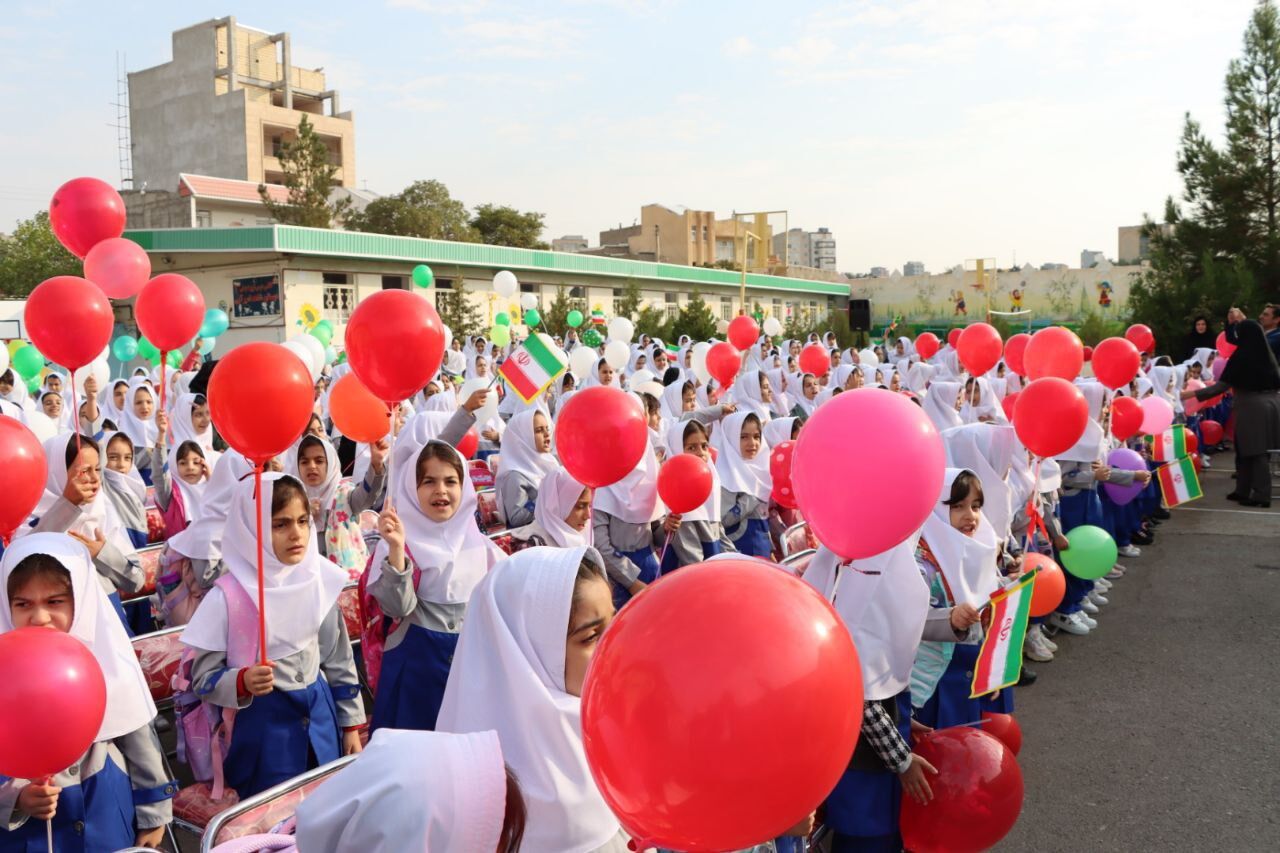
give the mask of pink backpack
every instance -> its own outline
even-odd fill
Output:
[[[212,784],[212,798],[221,801],[225,788],[223,773],[223,759],[230,747],[236,709],[224,708],[203,700],[193,690],[191,673],[195,655],[194,649],[185,648],[173,681],[178,734],[178,760],[188,765],[196,781]],[[234,671],[255,664],[258,654],[258,629],[257,608],[245,589],[230,576],[224,575],[214,583],[222,590],[227,609],[228,623],[227,664],[229,671],[225,677],[234,677]]]
[[[365,665],[366,677],[371,694],[376,695],[386,638],[398,627],[400,621],[386,616],[375,598],[367,589],[369,576],[376,550],[371,548],[369,561],[358,582],[358,598],[360,609],[361,631],[361,652]],[[406,547],[406,558],[413,567],[413,586],[416,591],[422,574]]]

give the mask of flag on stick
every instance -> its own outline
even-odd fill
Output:
[[[1199,498],[1203,495],[1193,461],[1185,457],[1157,468],[1157,475],[1165,505],[1171,508]]]
[[[552,381],[566,369],[568,363],[537,334],[532,334],[522,344],[499,368],[498,372],[513,390],[528,404],[545,391]]]
[[[991,619],[975,666],[970,699],[985,695],[1016,683],[1019,678],[1022,665],[1022,649],[1028,622],[1034,580],[1039,570],[1024,576],[1012,585],[992,595],[990,602]]]
[[[1176,425],[1170,429],[1150,438],[1152,446],[1152,460],[1158,462],[1173,462],[1188,456],[1186,445],[1184,428],[1180,425]]]

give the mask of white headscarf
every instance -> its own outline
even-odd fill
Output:
[[[170,425],[171,435],[171,442],[175,447],[184,441],[193,441],[201,447],[211,470],[214,466],[218,455],[213,446],[213,425],[208,426],[202,431],[196,431],[192,417],[192,411],[198,398],[203,399],[203,395],[192,394],[188,392],[178,396],[173,407]]]
[[[712,476],[712,487],[707,500],[703,505],[681,515],[682,521],[710,521],[719,522],[721,518],[721,484],[716,465],[708,463]],[[669,425],[665,433],[665,447],[668,461],[684,452],[684,433],[695,421],[690,419]],[[704,432],[709,432],[707,426],[699,423]],[[768,452],[762,449],[762,453]]]
[[[123,379],[115,379],[108,382],[104,388],[98,392],[98,403],[104,418],[110,420],[119,430],[123,425],[123,410],[114,403],[114,390],[117,385],[122,384],[126,386],[126,405],[128,400],[128,381]]]
[[[273,493],[279,482],[289,480],[302,485],[288,475],[274,472],[262,474],[261,517],[267,638],[266,657],[271,660],[279,660],[300,651],[317,638],[321,624],[332,610],[349,578],[347,572],[320,555],[315,535],[308,536],[306,553],[298,564],[286,565],[274,553],[270,537]],[[256,529],[260,518],[255,514],[254,479],[247,479],[236,487],[227,520],[224,540],[223,561],[231,578],[240,585],[256,607],[258,600],[258,545]],[[208,651],[226,651],[229,627],[227,608],[209,607],[207,596],[185,627],[181,640],[184,644]],[[216,586],[208,596],[222,595]]]
[[[918,394],[925,393],[931,378],[937,369],[932,365],[919,362],[910,365],[906,373],[906,388]]]
[[[954,427],[962,425],[962,421],[955,409],[955,403],[961,389],[961,383],[953,381],[933,381],[924,397],[924,410],[939,432]]]
[[[683,392],[686,385],[691,383],[682,378],[664,387],[660,400],[664,419],[671,421],[678,421],[684,416],[683,399]]]
[[[322,513],[328,512],[332,505],[342,478],[341,473],[341,463],[336,450],[328,439],[306,434],[286,456],[287,470],[296,477],[303,486],[309,501],[316,501]],[[326,459],[326,471],[325,478],[318,486],[309,486],[300,474],[299,458],[304,442],[309,446],[314,441],[320,443]]]
[[[599,793],[587,764],[581,733],[580,698],[565,692],[566,649],[575,579],[584,558],[603,570],[603,562],[594,549],[534,547],[502,561],[476,587],[458,644],[437,722],[437,731],[462,732],[497,730],[505,760],[520,781],[528,812],[523,849],[561,853],[587,853],[603,846],[619,833],[619,824]]]
[[[1148,372],[1155,394],[1170,404],[1175,413],[1182,411],[1182,407],[1178,392],[1176,371],[1173,367],[1162,365],[1153,365]],[[1169,387],[1172,382],[1175,387],[1170,392]]]
[[[819,391],[815,396],[814,403],[815,408],[820,406],[834,397],[837,390],[843,391],[851,376],[856,372],[863,373],[865,380],[867,371],[874,377],[874,369],[865,370],[861,366],[850,364],[841,364],[830,372],[827,386]]]
[[[534,510],[535,523],[552,539],[547,545],[569,548],[594,546],[594,535],[593,526],[589,518],[586,527],[580,532],[567,523],[566,519],[582,495],[586,487],[579,483],[563,468],[557,468],[546,475],[541,484]]]
[[[936,560],[955,603],[968,603],[979,609],[988,602],[991,594],[999,588],[996,561],[998,544],[995,532],[985,517],[985,512],[980,513],[979,525],[971,538],[950,524],[950,506],[944,502],[950,499],[952,487],[957,477],[968,469],[946,468],[941,494],[924,524],[923,536]]]
[[[740,439],[744,423],[751,412],[738,411],[724,419],[711,438],[718,452],[716,459],[716,468],[723,488],[734,493],[746,493],[762,501],[768,501],[771,491],[771,479],[768,466],[768,445],[761,436],[760,450],[752,460],[742,457]]]
[[[1100,459],[1104,450],[1104,444],[1106,437],[1098,419],[1101,415],[1102,406],[1105,400],[1106,388],[1097,382],[1081,382],[1076,385],[1084,396],[1089,408],[1089,418],[1086,423],[1084,433],[1073,447],[1056,457],[1060,460],[1090,463]]]
[[[154,419],[155,412],[159,410],[159,399],[154,388],[149,381],[141,377],[135,377],[130,380],[125,402],[122,412],[124,422],[117,425],[132,439],[136,451],[144,452],[155,446],[159,434]],[[153,400],[152,416],[144,421],[137,416],[134,410],[134,403],[138,391],[145,388],[151,395]]]
[[[765,445],[772,448],[786,441],[792,440],[792,431],[798,418],[792,417],[781,417],[764,424],[763,437]]]
[[[182,479],[179,473],[179,466],[178,455],[181,445],[177,443],[167,451],[166,460],[170,480],[171,488],[179,493],[182,497],[184,513],[189,524],[199,519],[203,512],[203,506],[209,482],[207,478],[194,483],[189,483]],[[206,458],[206,464],[210,464]]]
[[[6,550],[0,563],[0,634],[14,629],[8,592],[8,581],[13,571],[22,560],[33,554],[45,554],[56,560],[70,573],[74,613],[69,633],[89,647],[101,668],[106,682],[107,703],[105,715],[94,742],[100,742],[123,736],[148,725],[157,713],[146,681],[120,619],[98,580],[93,561],[84,545],[62,533],[33,533],[14,541]]]
[[[244,478],[252,472],[253,466],[239,453],[227,452],[214,470],[205,489],[200,517],[192,521],[186,529],[170,537],[167,541],[167,547],[191,559],[215,561],[221,558],[223,537],[228,515],[236,489]]]
[[[125,554],[131,554],[135,550],[122,521],[101,487],[92,500],[77,506],[80,514],[66,532],[79,534],[91,540],[95,539],[97,531],[101,531],[106,541]],[[69,446],[74,445],[76,438],[74,434],[63,432],[43,442],[47,475],[45,491],[35,511],[36,516],[47,512],[65,491],[68,479],[68,472],[65,455]],[[105,461],[105,450],[100,448],[98,469],[100,474]],[[20,534],[25,528],[19,528]]]
[[[540,413],[551,427],[551,418],[542,409],[528,409],[513,416],[507,424],[507,430],[503,433],[501,463],[497,476],[499,484],[518,473],[538,489],[544,477],[559,468],[559,464],[550,452],[540,452],[536,449],[534,433],[534,419]]]
[[[403,851],[494,851],[499,843],[505,815],[506,775],[498,734],[490,730],[468,734],[382,729],[375,732],[359,757],[309,794],[297,808],[297,845],[307,853],[399,853]]]
[[[743,372],[736,381],[732,389],[735,402],[743,409],[757,415],[763,424],[772,418],[772,413],[769,405],[762,400],[760,384],[763,372],[754,369]]]
[[[990,523],[998,538],[1003,539],[1009,535],[1013,513],[1021,506],[1013,504],[1011,488],[1007,481],[1016,451],[1017,437],[1011,424],[972,424],[946,430],[942,434],[949,468],[970,470],[977,474],[982,484],[984,496],[983,515]]]
[[[104,481],[110,482],[116,490],[132,494],[138,501],[140,505],[145,505],[147,488],[146,484],[139,473],[135,463],[126,475],[106,467],[106,460],[111,442],[116,436],[120,436],[123,440],[129,441],[127,434],[115,431],[105,431],[102,436],[99,445],[103,462],[103,473]],[[132,453],[132,442],[130,443]],[[143,527],[135,529],[146,529]]]

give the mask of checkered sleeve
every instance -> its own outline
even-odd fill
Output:
[[[864,713],[861,727],[862,737],[866,738],[876,753],[892,773],[903,773],[911,764],[911,751],[888,713],[880,703],[873,701],[864,702]]]

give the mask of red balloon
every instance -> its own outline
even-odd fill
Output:
[[[1149,327],[1143,324],[1134,324],[1127,328],[1123,336],[1137,347],[1140,353],[1153,351],[1155,342],[1154,335]]]
[[[1201,473],[1202,469],[1202,458],[1200,454],[1196,453],[1190,453],[1189,457],[1192,461],[1197,474]]]
[[[1020,392],[1013,418],[1016,435],[1032,453],[1043,458],[1054,457],[1071,449],[1084,433],[1089,416],[1088,405],[1080,389],[1067,380],[1057,377],[1045,377],[1031,382]]]
[[[6,675],[0,682],[0,774],[16,778],[39,779],[64,771],[79,760],[97,737],[102,725],[106,707],[106,685],[102,670],[91,649],[70,634],[34,625],[0,634],[0,671]]]
[[[933,799],[923,807],[910,797],[902,797],[900,824],[903,846],[914,853],[976,853],[992,848],[1012,829],[1021,811],[1024,792],[1023,778],[1014,754],[997,738],[977,728],[959,726],[935,731],[916,740],[913,750],[936,768],[939,774],[927,777],[933,792]]]
[[[1201,436],[1206,446],[1213,446],[1218,444],[1222,441],[1223,435],[1223,426],[1214,420],[1204,420],[1199,424]]]
[[[980,322],[970,325],[960,332],[956,345],[960,362],[971,375],[980,376],[995,366],[1002,356],[1003,346],[998,331],[989,324]]]
[[[136,295],[152,276],[152,267],[149,257],[143,248],[131,240],[119,237],[105,239],[99,242],[89,251],[84,260],[85,277],[100,288],[110,298],[125,299]]]
[[[806,345],[802,350],[798,360],[802,372],[812,374],[820,379],[830,371],[830,354],[826,347],[815,343]]]
[[[708,350],[705,361],[708,372],[715,378],[722,388],[728,388],[732,385],[742,365],[741,354],[731,343],[721,342],[715,344]]]
[[[473,458],[478,449],[479,441],[479,435],[476,427],[472,426],[467,431],[459,442],[456,449],[464,458],[469,459]]]
[[[208,397],[212,419],[219,433],[230,446],[255,464],[262,464],[288,449],[305,431],[313,411],[314,389],[308,368],[297,355],[277,343],[251,342],[234,347],[214,368],[208,384]]]
[[[1020,376],[1025,376],[1024,353],[1032,337],[1026,333],[1019,333],[1012,336],[1006,341],[1004,349],[1004,361],[1009,370]]]
[[[1093,358],[1094,352],[1094,348],[1087,345],[1083,347],[1083,360],[1086,362],[1091,362]]]
[[[935,334],[928,332],[924,332],[917,336],[914,343],[916,351],[922,359],[927,360],[933,357],[940,350],[940,342]]]
[[[772,485],[771,497],[774,502],[787,509],[796,509],[798,505],[791,476],[792,458],[796,441],[788,440],[780,443],[774,447],[770,448],[770,459],[769,463]]]
[[[408,290],[382,290],[360,302],[350,316],[344,338],[348,361],[361,381],[370,391],[389,404],[409,399],[426,384],[439,369],[444,357],[444,326],[435,308],[423,296]]]
[[[863,699],[858,654],[839,616],[815,590],[789,574],[755,559],[702,562],[661,578],[620,611],[601,640],[588,669],[581,700],[582,731],[587,761],[601,794],[639,848],[658,847],[689,851],[737,850],[780,835],[815,809],[833,788],[847,766],[860,730],[859,709]],[[822,695],[823,702],[790,700],[808,695]]]
[[[1230,343],[1227,339],[1225,331],[1219,333],[1216,339],[1216,351],[1224,358],[1229,358],[1238,347],[1234,344]]]
[[[1029,614],[1034,617],[1046,616],[1056,610],[1065,595],[1066,585],[1064,572],[1050,557],[1034,552],[1028,552],[1024,558],[1024,571],[1029,572],[1037,568],[1041,569],[1034,580]]]
[[[76,178],[62,185],[55,193],[51,201],[49,210],[51,230],[62,245],[75,256],[82,258],[100,241],[121,236],[126,223],[126,212],[123,200],[118,192],[108,184],[95,178]]]
[[[635,397],[619,389],[606,386],[596,386],[577,392],[565,404],[557,419],[556,442],[562,464],[572,477],[583,485],[598,488],[615,483],[634,470],[645,452],[650,452],[647,422],[644,412]]]
[[[666,460],[660,468],[657,480],[657,488],[660,497],[670,512],[680,514],[692,511],[706,503],[713,487],[712,470],[702,458],[690,453],[681,453]]]
[[[74,371],[94,361],[111,341],[114,319],[110,302],[100,289],[84,279],[73,276],[57,276],[42,282],[28,296],[24,312],[24,320],[31,341],[41,353],[54,362]]]
[[[329,400],[330,414],[335,426],[341,434],[356,442],[370,444],[377,442],[391,431],[390,411],[387,404],[366,389],[354,373],[348,373],[340,378],[331,389]]]
[[[0,491],[0,538],[6,546],[12,533],[29,518],[43,493],[47,476],[46,459],[42,444],[26,425],[11,417],[0,415],[0,468],[4,473],[5,486]]]
[[[741,315],[736,317],[729,323],[727,333],[730,343],[739,350],[744,351],[750,348],[760,339],[760,329],[755,319],[747,315]]]
[[[1112,337],[1100,342],[1095,350],[1092,364],[1095,377],[1107,388],[1114,390],[1128,385],[1137,374],[1141,363],[1141,355],[1132,342],[1124,338]]]
[[[1144,413],[1139,402],[1134,398],[1126,396],[1116,396],[1113,400],[1111,406],[1111,430],[1114,437],[1122,441],[1137,435],[1141,428],[1144,417]]]
[[[179,350],[199,333],[205,315],[205,302],[199,287],[185,276],[173,273],[164,273],[153,278],[144,285],[135,302],[134,311],[139,329],[146,338],[162,352]]]
[[[1016,756],[1020,753],[1022,742],[1022,735],[1019,724],[1014,716],[1010,714],[991,712],[982,712],[982,718],[985,722],[983,730],[998,739]]]
[[[1033,380],[1048,376],[1054,376],[1067,380],[1074,380],[1079,374],[1083,364],[1083,346],[1077,334],[1061,326],[1042,329],[1031,337],[1023,355],[1027,378]]]
[[[1002,408],[1008,420],[1012,422],[1015,405],[1020,392],[1016,391],[1004,397],[1001,401]]]
[[[953,328],[948,332],[947,339],[947,343],[953,348],[957,348],[959,339],[962,332],[962,328]]]
[[[1198,440],[1195,433],[1183,426],[1183,431],[1186,449],[1189,455],[1196,452],[1198,448]]]

